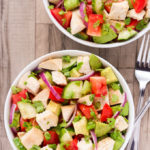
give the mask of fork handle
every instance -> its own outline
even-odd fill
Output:
[[[140,129],[140,125],[141,121],[139,121],[136,127],[135,127],[133,135],[128,145],[127,150],[139,150],[139,146],[138,148],[139,143]],[[142,107],[144,99],[145,88],[147,83],[144,84],[143,82],[141,85],[140,83],[140,93],[137,109],[137,115]]]

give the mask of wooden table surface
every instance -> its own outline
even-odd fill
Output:
[[[135,78],[134,71],[136,59],[140,45],[141,39],[138,40],[126,46],[117,48],[109,49],[100,49],[87,47],[79,44],[73,41],[64,35],[53,25],[45,11],[43,5],[42,0],[23,0],[25,1],[17,0],[0,0],[0,150],[10,150],[12,149],[7,138],[4,127],[4,121],[3,117],[4,105],[7,92],[12,82],[20,71],[28,64],[33,60],[38,57],[50,52],[59,50],[64,49],[77,49],[91,52],[96,54],[102,57],[107,60],[115,66],[121,73],[125,78],[132,92],[134,98],[135,106],[136,106],[138,99],[139,95],[139,91],[138,84]],[[150,110],[145,116],[142,122],[141,133],[140,146],[140,150],[149,150],[150,134]],[[150,86],[148,86],[145,95],[145,100],[150,94]]]

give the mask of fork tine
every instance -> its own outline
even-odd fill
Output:
[[[150,58],[150,50],[149,48],[147,59],[147,65],[149,68]]]
[[[142,61],[142,62],[145,67],[147,53],[149,45],[149,41],[150,35],[148,34],[145,46],[145,48]]]
[[[137,61],[139,64],[141,62],[143,50],[144,49],[144,45],[146,36],[144,35],[141,45],[138,56]]]

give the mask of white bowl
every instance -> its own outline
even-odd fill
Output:
[[[86,46],[94,47],[99,48],[110,48],[117,47],[121,46],[126,45],[138,39],[148,32],[150,29],[150,22],[147,27],[137,34],[137,35],[126,41],[116,42],[113,43],[99,44],[93,42],[82,40],[76,37],[71,34],[65,29],[61,26],[53,16],[50,11],[48,7],[49,5],[49,4],[48,0],[43,0],[44,5],[47,13],[48,13],[49,17],[59,30],[62,32],[71,39],[77,42]]]
[[[129,88],[125,80],[122,76],[117,70],[115,67],[114,67],[108,62],[102,58],[98,56],[101,61],[102,62],[104,66],[110,66],[113,70],[118,78],[122,86],[124,91],[127,93],[127,97],[130,105],[129,110],[129,127],[126,134],[125,139],[125,141],[121,149],[122,150],[124,150],[131,136],[133,128],[135,114],[134,113],[134,108],[133,99]],[[12,84],[11,87],[14,85],[16,85],[20,78],[23,74],[30,70],[32,70],[37,67],[39,63],[49,58],[54,58],[61,57],[65,55],[75,56],[84,55],[90,55],[90,53],[76,50],[63,50],[61,51],[53,52],[40,57],[37,59],[33,61],[22,70],[16,78]],[[13,150],[17,150],[16,146],[14,145],[13,140],[14,137],[12,132],[9,126],[9,116],[10,112],[11,98],[12,93],[10,88],[6,99],[4,111],[4,120],[5,128],[7,135],[12,147],[13,147]]]

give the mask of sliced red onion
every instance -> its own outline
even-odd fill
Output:
[[[115,119],[119,116],[120,112],[121,111],[117,111],[114,115],[113,118]]]
[[[123,94],[124,98],[123,103],[122,102],[121,107],[124,107],[127,102],[127,94],[125,93]],[[116,119],[118,117],[122,110],[121,111],[117,111],[114,115],[113,118]]]
[[[86,9],[86,4],[83,2],[80,3],[80,8],[79,8],[82,20],[86,27],[88,27],[88,22],[85,21],[86,13],[85,15]]]
[[[110,25],[111,29],[116,33],[117,33],[117,29],[112,25]]]
[[[123,103],[122,102],[121,107],[124,107],[127,102],[127,94],[125,93],[123,94],[124,98]]]
[[[15,110],[17,106],[15,105],[17,104],[12,104],[10,112],[9,124],[12,124],[14,117]],[[14,133],[17,133],[17,130],[15,128],[11,128]]]
[[[56,6],[56,8],[57,8],[61,7],[64,2],[64,0],[60,0]]]
[[[50,83],[45,76],[44,72],[43,72],[39,74],[41,75],[40,76],[45,83],[48,87],[57,100],[60,100],[61,98],[62,97],[58,94]]]
[[[97,139],[96,135],[94,131],[90,131],[93,141],[95,145],[95,146],[94,150],[97,150]]]
[[[68,122],[66,127],[69,127],[72,123],[76,115],[77,111],[77,105],[75,105],[74,113],[73,114],[71,118]]]
[[[78,81],[85,80],[92,76],[92,74],[93,76],[95,72],[93,71],[92,70],[89,74],[79,77],[69,77],[68,80],[73,81]]]

